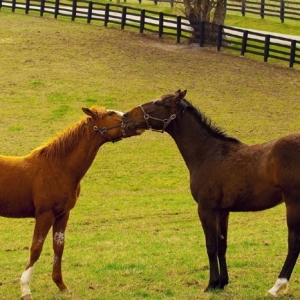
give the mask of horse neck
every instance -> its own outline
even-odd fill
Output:
[[[99,149],[104,143],[108,142],[108,140],[102,136],[99,132],[93,131],[90,135],[82,136],[78,143],[78,145],[70,155],[66,156],[66,158],[69,162],[69,167],[72,173],[77,172],[78,177],[82,178],[88,170],[92,164],[97,154]],[[92,130],[89,127],[88,130]]]
[[[37,150],[37,153],[42,156],[53,165],[63,166],[65,174],[69,172],[71,174],[80,181],[87,171],[93,162],[101,145],[108,141],[108,140],[97,131],[95,131],[83,122],[82,122],[56,139],[51,143]]]
[[[215,136],[197,120],[195,116],[193,116],[187,109],[184,114],[175,119],[169,126],[166,130],[171,136],[174,140],[190,172],[193,167],[196,167],[210,157],[217,156],[222,149],[222,145],[225,141]]]

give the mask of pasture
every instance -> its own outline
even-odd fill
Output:
[[[0,114],[1,134],[0,153],[4,155],[24,155],[42,144],[83,115],[80,107],[97,105],[124,111],[158,96],[179,89],[188,89],[187,98],[229,134],[249,144],[260,143],[299,130],[300,92],[299,70],[266,63],[225,53],[217,53],[215,49],[195,47],[186,43],[179,45],[168,39],[159,40],[149,34],[141,35],[134,31],[109,28],[97,25],[27,16],[23,12],[14,14],[0,11],[0,74],[1,82],[0,99],[1,107]],[[133,137],[114,144],[105,144],[100,150],[98,156],[82,182],[81,196],[71,214],[67,230],[63,264],[64,280],[73,293],[61,295],[51,280],[52,258],[51,238],[47,239],[41,256],[35,268],[31,284],[34,299],[91,299],[95,300],[168,299],[190,300],[195,299],[261,299],[276,280],[286,253],[287,231],[285,221],[285,209],[283,205],[270,210],[256,213],[232,213],[230,217],[227,254],[230,282],[224,292],[202,293],[208,282],[208,265],[204,237],[196,211],[197,207],[189,191],[189,176],[185,165],[172,139],[166,134],[146,132],[141,136]],[[28,259],[34,221],[30,219],[12,219],[0,218],[0,299],[14,299],[19,296],[19,280]],[[289,299],[300,299],[300,269],[297,263],[292,278]]]

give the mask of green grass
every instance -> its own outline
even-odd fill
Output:
[[[280,22],[279,18],[271,17],[266,17],[265,19],[261,19],[259,16],[251,15],[250,14],[245,17],[241,17],[240,14],[228,11],[226,16],[225,25],[229,26],[245,28],[270,32],[286,34],[293,35],[300,35],[299,21],[290,20],[286,19],[284,23]]]
[[[158,39],[155,35],[104,27],[98,24],[88,24],[25,15],[21,12],[12,13],[2,10],[0,14],[1,107],[0,116],[1,134],[0,153],[6,155],[24,155],[48,140],[61,130],[82,117],[81,106],[99,105],[124,111],[164,93],[173,92],[179,88],[188,90],[188,98],[229,134],[251,144],[266,141],[299,130],[300,89],[299,70],[263,62],[186,44],[178,45],[171,39]],[[105,144],[82,182],[82,193],[70,217],[63,263],[64,278],[73,294],[60,294],[51,280],[52,256],[51,241],[49,237],[34,271],[31,287],[35,299],[91,299],[95,300],[168,299],[190,300],[195,299],[246,299],[261,299],[274,282],[282,266],[287,247],[287,235],[284,206],[257,213],[237,213],[231,215],[229,236],[228,259],[230,283],[224,292],[202,293],[208,281],[208,265],[203,233],[196,212],[197,208],[190,193],[188,171],[172,139],[166,134],[146,132],[141,136],[127,139],[115,144]],[[34,220],[0,218],[0,299],[15,299],[20,296],[19,279],[28,259]],[[292,279],[290,300],[300,298],[299,265],[296,265]]]

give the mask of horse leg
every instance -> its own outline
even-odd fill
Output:
[[[64,251],[65,237],[65,231],[69,217],[69,212],[59,216],[54,222],[53,227],[53,246],[54,254],[53,267],[52,278],[55,283],[61,291],[68,290],[67,286],[63,282],[61,266],[63,251]]]
[[[227,267],[226,258],[227,242],[228,222],[229,216],[229,212],[219,213],[218,224],[219,222],[218,241],[218,256],[220,269],[219,288],[223,289],[225,285],[227,285],[229,280]]]
[[[219,288],[219,270],[217,257],[218,251],[218,245],[217,222],[217,216],[214,212],[205,210],[205,211],[201,210],[200,205],[198,207],[198,214],[204,231],[206,243],[207,252],[209,261],[210,273],[209,283],[204,292],[214,289]]]
[[[274,286],[269,290],[267,294],[272,296],[277,297],[279,291],[283,289],[285,294],[289,293],[288,292],[288,284],[294,267],[298,258],[300,250],[300,208],[294,207],[294,205],[287,205],[287,214],[288,236],[288,253],[285,262],[281,271],[278,277]]]
[[[30,281],[32,276],[33,268],[35,263],[39,258],[42,251],[43,245],[50,228],[52,226],[54,218],[52,212],[48,212],[43,214],[36,217],[34,232],[30,252],[30,257],[29,262],[26,267],[24,272],[23,272],[20,280],[21,288],[22,296],[21,294],[22,299],[32,299],[30,288]]]

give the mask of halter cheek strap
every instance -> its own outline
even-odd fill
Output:
[[[117,142],[118,141],[122,140],[122,139],[127,137],[125,129],[126,126],[125,125],[122,121],[120,124],[112,126],[106,127],[102,127],[94,126],[89,123],[86,124],[93,129],[95,131],[101,132],[100,133],[100,134],[113,143]],[[117,128],[120,127],[122,132],[122,137],[114,139],[113,139],[109,136],[108,131],[111,129]]]
[[[175,119],[176,119],[177,115],[185,108],[183,107],[176,113],[171,115],[169,118],[165,119],[161,119],[154,117],[153,117],[146,113],[143,107],[143,105],[140,105],[140,107],[144,115],[144,117],[146,124],[146,129],[158,132],[164,133],[164,132],[166,128],[169,124],[169,123]],[[153,129],[150,125],[148,120],[150,119],[162,122],[163,124],[163,128],[160,130]]]

